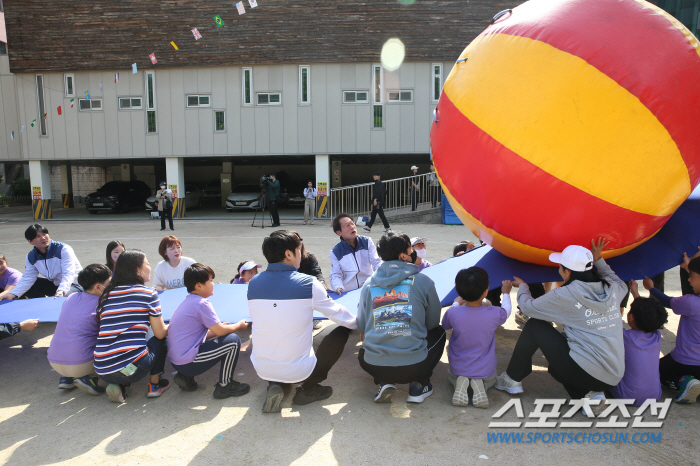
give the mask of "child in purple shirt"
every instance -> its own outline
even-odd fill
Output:
[[[627,315],[627,321],[630,329],[623,329],[623,336],[625,351],[625,370],[624,375],[619,384],[610,390],[613,397],[620,399],[635,399],[634,406],[641,406],[648,398],[658,401],[662,394],[661,387],[658,362],[660,353],[661,339],[660,330],[668,319],[668,313],[656,299],[639,297],[637,281],[631,281],[630,290],[634,300]]]
[[[664,306],[671,309],[675,314],[680,315],[675,348],[660,360],[659,365],[661,383],[679,392],[674,401],[681,403],[695,403],[700,393],[700,348],[700,296],[696,295],[700,293],[700,252],[689,258],[686,253],[681,267],[689,273],[688,280],[695,294],[689,294],[679,297],[671,298],[655,288],[652,279],[646,277],[643,282],[644,287],[650,291],[650,295],[655,298]]]
[[[485,306],[481,303],[489,292],[489,280],[487,272],[478,266],[459,271],[455,280],[458,297],[454,304],[443,316],[442,327],[446,330],[453,330],[449,341],[448,352],[449,365],[448,379],[455,387],[452,403],[456,406],[467,406],[469,401],[467,388],[471,387],[473,392],[472,403],[479,408],[489,408],[489,402],[485,391],[495,385],[496,377],[495,330],[505,322],[511,313],[511,304],[509,295],[513,282],[503,281],[501,290],[503,295],[503,307]]]
[[[71,389],[77,387],[90,394],[98,396],[106,390],[98,385],[98,378],[94,368],[94,352],[99,332],[99,323],[96,313],[99,297],[111,281],[112,271],[106,266],[102,264],[91,264],[80,271],[78,275],[78,282],[85,292],[72,294],[64,301],[47,355],[50,365],[61,377],[59,383],[59,389]]]
[[[184,283],[189,294],[173,313],[168,329],[168,356],[173,366],[178,372],[173,379],[183,391],[193,391],[198,388],[194,377],[203,373],[220,362],[220,378],[212,396],[220,399],[232,396],[241,396],[249,392],[250,386],[232,379],[240,352],[241,340],[234,332],[248,328],[244,319],[236,324],[221,323],[211,303],[207,298],[213,295],[215,273],[211,268],[200,263],[194,263],[184,271]]]
[[[4,255],[0,254],[0,300],[14,288],[22,277],[22,273],[15,269],[7,267],[7,263],[6,259]]]

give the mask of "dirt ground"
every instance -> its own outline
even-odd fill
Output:
[[[120,405],[109,403],[106,396],[93,397],[77,390],[58,390],[58,376],[50,367],[45,356],[56,324],[42,323],[35,332],[25,332],[0,342],[0,463],[16,465],[113,463],[118,464],[298,464],[464,464],[496,462],[503,464],[633,464],[643,462],[655,464],[696,464],[700,406],[672,404],[662,429],[604,428],[577,429],[547,428],[489,429],[493,414],[512,397],[504,392],[489,389],[490,409],[458,408],[451,404],[453,390],[446,377],[448,365],[446,351],[432,378],[435,393],[420,405],[406,404],[407,386],[401,386],[399,395],[392,405],[373,404],[376,387],[357,362],[359,335],[353,332],[343,354],[326,383],[334,388],[333,396],[326,401],[305,406],[291,405],[291,395],[286,397],[282,414],[261,414],[266,384],[256,376],[247,351],[241,352],[236,379],[252,385],[249,395],[218,401],[211,396],[218,373],[215,368],[197,379],[201,387],[194,393],[182,392],[175,386],[158,399],[146,399],[146,380],[131,386],[127,403]],[[250,227],[250,222],[234,220],[177,220],[175,234],[183,241],[184,254],[213,267],[220,282],[229,282],[238,263],[249,258],[264,263],[260,243],[271,230]],[[157,221],[103,221],[95,222],[46,222],[53,239],[71,244],[83,265],[105,261],[105,245],[112,239],[121,239],[129,247],[144,250],[152,264],[158,263],[157,247],[162,236]],[[488,432],[555,433],[567,430],[576,434],[628,432],[629,443],[488,443]],[[435,262],[450,256],[454,243],[474,237],[462,226],[430,225],[391,225],[396,230],[429,238],[428,259]],[[538,352],[533,374],[524,380],[525,393],[521,397],[525,417],[533,411],[535,398],[566,398],[565,390],[546,373],[546,362]],[[328,222],[318,222],[314,225],[282,225],[300,232],[308,249],[316,253],[326,277],[330,269],[329,249],[338,241]],[[23,270],[24,257],[30,248],[22,236],[29,222],[0,224],[0,252],[7,257],[9,266]],[[520,331],[512,317],[497,332],[498,374],[505,369]],[[663,335],[662,354],[673,349],[678,320],[672,313]],[[678,268],[666,273],[666,290],[669,295],[680,296]],[[634,432],[662,433],[661,443],[631,443]],[[172,381],[172,365],[166,364],[166,377]],[[512,409],[501,420],[516,420]],[[675,394],[664,388],[664,398]],[[377,241],[380,228],[370,235]],[[246,342],[250,335],[245,332],[240,336]],[[580,414],[574,420],[585,420]]]

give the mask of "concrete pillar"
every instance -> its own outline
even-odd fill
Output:
[[[73,188],[72,183],[72,169],[70,163],[68,163],[60,166],[60,172],[61,188],[63,208],[74,208]]]
[[[316,206],[316,216],[319,218],[329,218],[328,198],[330,181],[330,164],[328,155],[316,155],[315,160],[317,197]]]
[[[333,161],[331,164],[331,182],[330,186],[333,188],[338,188],[342,186],[341,162],[342,161]]]
[[[33,216],[35,220],[52,218],[51,199],[50,170],[48,161],[29,161],[30,182],[32,193],[32,202]]]
[[[222,162],[222,172],[220,176],[221,182],[221,207],[226,207],[226,200],[228,196],[232,191],[233,171],[233,162]]]
[[[184,158],[172,157],[168,157],[166,160],[166,177],[167,187],[173,191],[173,206],[172,215],[173,219],[178,218],[184,218],[186,209],[185,202],[184,160]]]
[[[123,163],[121,165],[121,180],[124,181],[131,181],[132,179],[132,168],[131,164],[127,164]]]

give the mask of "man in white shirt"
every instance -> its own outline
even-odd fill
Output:
[[[262,250],[269,264],[267,270],[253,277],[248,284],[248,307],[253,324],[251,337],[253,345],[251,360],[259,376],[269,382],[263,413],[279,412],[284,394],[284,386],[290,384],[300,384],[292,401],[297,404],[305,404],[326,399],[332,395],[332,387],[319,385],[327,377],[329,371],[341,356],[351,330],[357,327],[356,316],[329,298],[323,285],[314,277],[297,272],[301,259],[301,241],[295,231],[277,230],[264,240]],[[313,310],[318,311],[337,324],[328,326],[314,337],[312,333]]]
[[[304,209],[304,223],[305,225],[310,218],[310,223],[313,224],[314,216],[315,200],[317,196],[317,190],[313,187],[313,183],[310,179],[307,184],[307,188],[304,189],[305,204]]]

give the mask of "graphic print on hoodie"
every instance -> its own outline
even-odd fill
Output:
[[[370,286],[370,293],[372,300],[372,308],[374,319],[374,325],[377,330],[385,330],[387,335],[401,336],[407,336],[411,335],[410,325],[412,316],[412,307],[409,303],[411,286],[415,278],[411,277],[398,283],[397,285],[390,288],[384,288],[377,286]]]

